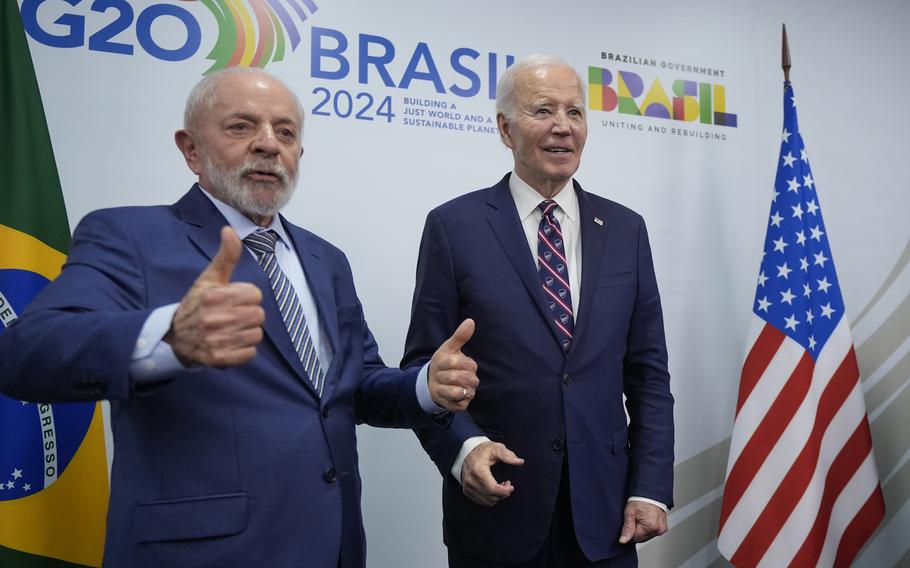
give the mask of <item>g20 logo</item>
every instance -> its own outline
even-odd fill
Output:
[[[111,11],[117,17],[96,29],[87,29],[87,20],[85,15],[71,12],[65,5],[77,7],[83,0],[24,0],[21,6],[21,15],[24,28],[33,39],[48,46],[60,48],[78,48],[88,44],[88,50],[128,55],[133,55],[135,48],[133,44],[123,42],[119,35],[134,26],[136,40],[140,48],[153,57],[167,61],[179,61],[187,59],[198,51],[201,41],[201,30],[198,21],[188,10],[174,4],[151,4],[136,14],[132,5],[125,0],[94,0],[88,10],[103,14]],[[183,44],[176,48],[159,45],[152,33],[153,26],[162,18],[174,20],[184,31]],[[47,11],[56,10],[61,13],[53,21],[53,26],[44,27],[39,21],[39,9],[45,16]]]

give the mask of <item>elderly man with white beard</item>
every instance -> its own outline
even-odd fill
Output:
[[[341,250],[278,215],[295,191],[304,114],[297,98],[278,80],[261,70],[233,68],[202,79],[188,97],[184,127],[175,134],[176,143],[198,181],[177,203],[167,206],[117,208],[92,212],[77,226],[68,260],[59,278],[48,286],[0,338],[0,391],[26,401],[110,400],[114,449],[104,565],[109,566],[269,566],[362,567],[365,561],[355,430],[356,423],[402,428],[443,426],[454,411],[465,410],[478,384],[475,363],[460,352],[474,331],[469,319],[441,346],[428,366],[404,372],[384,366],[355,291],[350,267]]]

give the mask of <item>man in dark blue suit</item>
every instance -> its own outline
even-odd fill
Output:
[[[634,545],[667,531],[667,509],[672,506],[673,416],[661,306],[644,222],[639,215],[620,205],[587,192],[574,180],[587,134],[583,83],[563,59],[534,55],[513,65],[499,80],[496,111],[501,138],[514,154],[514,170],[495,185],[454,199],[429,213],[422,239],[412,313],[403,366],[425,363],[462,318],[473,318],[478,330],[464,351],[477,362],[482,383],[468,412],[457,415],[449,430],[417,429],[420,440],[443,474],[444,536],[451,566],[459,568],[507,567],[622,567],[638,565]]]
[[[114,453],[104,564],[108,566],[362,567],[366,563],[354,424],[361,422],[386,427],[434,427],[445,420],[438,409],[464,410],[477,387],[476,366],[458,349],[472,335],[473,323],[468,321],[437,351],[429,368],[401,371],[384,367],[355,291],[350,267],[341,250],[277,215],[293,194],[300,155],[303,112],[295,96],[281,83],[261,70],[231,69],[202,80],[188,98],[184,128],[176,134],[177,145],[200,182],[172,206],[107,209],[90,214],[78,225],[63,273],[36,298],[17,323],[0,335],[0,391],[22,399],[42,401],[110,400]]]

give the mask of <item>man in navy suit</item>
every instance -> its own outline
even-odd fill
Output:
[[[535,55],[512,65],[500,79],[497,93],[497,116],[501,139],[513,152],[514,170],[495,185],[454,199],[429,213],[422,239],[412,313],[403,366],[425,363],[462,318],[473,318],[478,330],[463,351],[476,361],[482,381],[468,412],[457,415],[448,430],[417,429],[420,440],[443,474],[444,535],[452,568],[637,566],[635,544],[667,531],[667,509],[672,506],[673,416],[661,306],[644,222],[639,215],[620,205],[587,192],[574,180],[587,134],[583,81],[563,59]]]
[[[0,335],[0,387],[6,394],[26,400],[63,401],[110,399],[114,454],[104,563],[108,566],[362,567],[366,563],[354,424],[361,422],[384,427],[434,427],[446,420],[437,410],[463,411],[477,386],[476,366],[459,349],[471,337],[473,322],[467,322],[438,349],[429,368],[401,371],[384,367],[355,291],[350,267],[341,250],[277,215],[293,194],[300,155],[303,112],[297,99],[283,84],[259,69],[231,69],[201,80],[188,99],[184,129],[176,133],[176,142],[199,182],[173,206],[116,208],[91,213],[78,225],[63,273],[38,296],[16,324]]]

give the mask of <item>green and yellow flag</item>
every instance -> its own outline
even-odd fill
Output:
[[[99,403],[38,404],[11,399],[0,395],[0,565],[4,568],[64,568],[101,565],[108,494],[107,472],[101,411]],[[38,85],[16,0],[3,0],[0,10],[0,123],[4,126],[0,144],[3,166],[0,170],[0,324],[2,334],[40,289],[59,274],[68,249],[70,231]]]

